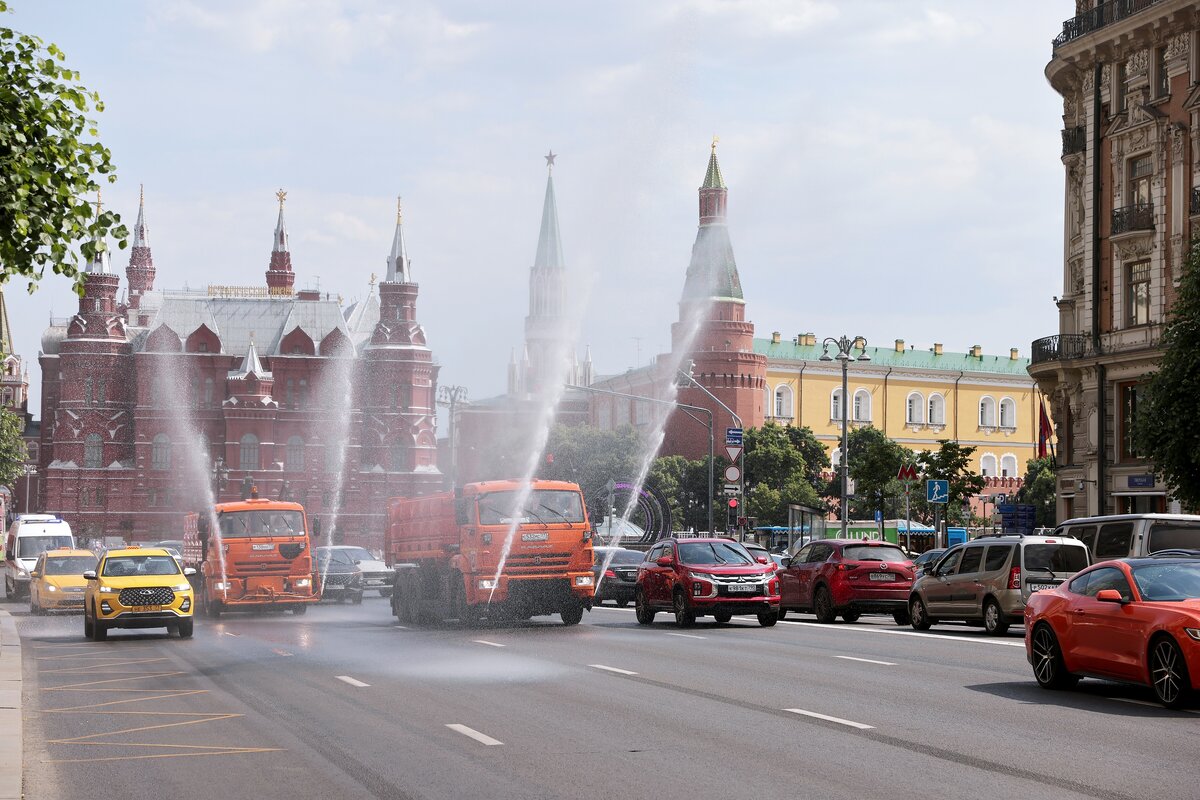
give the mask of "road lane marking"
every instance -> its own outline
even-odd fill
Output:
[[[919,632],[914,630],[909,631],[884,629],[874,629],[867,627],[853,627],[839,626],[788,620],[780,620],[779,624],[811,627],[829,631],[839,631],[907,636],[913,636],[921,638],[932,638],[952,641],[1025,648],[1024,641],[1006,641],[987,638],[969,638],[958,636]]]
[[[273,651],[276,654],[282,656],[293,656],[294,654],[285,650],[278,648],[274,648]]]
[[[590,667],[623,675],[631,676],[639,674],[636,672],[630,671],[614,667],[612,667],[600,664],[591,664]]]
[[[223,634],[228,636],[235,637],[240,637],[240,634],[235,633],[227,631],[224,631]]]
[[[836,658],[840,659],[886,666],[893,666],[898,665],[894,662],[890,662],[857,657],[843,656],[833,656]]]
[[[1121,702],[1151,707],[1166,711],[1172,711],[1173,709],[1168,709],[1159,703],[1155,702],[1130,698],[1112,697],[1107,699],[1109,699]],[[1174,709],[1194,714],[1200,714],[1200,711],[1191,709]]]
[[[689,634],[677,633],[669,632],[665,634],[667,635],[681,637],[685,638],[700,639],[702,640],[708,637]]]
[[[789,708],[783,710],[789,712],[822,720],[832,722],[861,730],[867,730],[874,729],[874,726],[869,725],[802,709]]]
[[[447,727],[485,745],[491,746],[502,745],[502,742],[464,725],[455,723],[453,724],[446,724]]]
[[[397,629],[406,630],[408,630],[408,626],[398,625],[394,625],[393,627]]]
[[[338,680],[340,680],[350,685],[361,688],[365,688],[370,686],[370,684],[365,683],[349,676],[336,676]]]
[[[475,643],[478,643],[484,645],[500,648],[506,647],[506,645],[499,643],[489,641],[485,640],[471,640]]]

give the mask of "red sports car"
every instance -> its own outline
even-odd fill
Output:
[[[1095,564],[1060,586],[1031,594],[1025,610],[1027,656],[1038,684],[1045,688],[1068,688],[1084,676],[1151,686],[1159,702],[1170,708],[1180,708],[1190,701],[1193,690],[1200,689],[1200,557],[1155,557],[1112,560]]]

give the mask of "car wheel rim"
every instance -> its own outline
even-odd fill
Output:
[[[678,620],[682,620],[685,618],[686,614],[685,602],[681,594],[677,594],[675,597],[675,614]]]
[[[1178,668],[1178,653],[1171,643],[1163,641],[1155,645],[1152,669],[1152,679],[1157,696],[1165,703],[1173,703],[1179,698],[1182,683]]]
[[[923,622],[923,607],[919,600],[913,602],[910,609],[910,617],[913,622],[919,625]]]
[[[997,628],[999,620],[998,610],[995,605],[989,603],[985,611],[987,627],[989,631]]]
[[[1033,644],[1034,666],[1035,675],[1041,684],[1052,683],[1055,674],[1057,653],[1053,635],[1044,628],[1040,628],[1035,634]]]

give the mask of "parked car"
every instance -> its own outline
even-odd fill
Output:
[[[913,559],[913,563],[914,579],[919,577],[945,552],[946,548],[935,548],[922,553]]]
[[[109,549],[100,559],[97,567],[84,573],[87,582],[84,613],[84,635],[97,641],[104,641],[110,628],[149,628],[164,627],[171,633],[177,632],[181,638],[190,638],[193,632],[194,594],[187,577],[196,573],[192,568],[182,569],[177,560],[163,548]]]
[[[364,589],[362,572],[344,548],[339,546],[315,547],[318,571],[321,577],[322,591],[322,599],[332,599],[342,602],[348,599],[355,604],[362,604]]]
[[[719,623],[728,622],[734,614],[756,613],[759,624],[764,627],[775,626],[779,604],[779,583],[773,567],[757,562],[740,543],[724,538],[674,538],[656,542],[639,566],[636,582],[635,601],[637,620],[642,626],[651,624],[658,610],[671,610],[679,627],[689,627],[701,616],[710,615]]]
[[[1056,536],[1070,536],[1083,542],[1090,552],[1092,562],[1118,558],[1146,556],[1165,549],[1200,549],[1200,516],[1164,514],[1127,514],[1070,519],[1060,524],[1052,534]]]
[[[328,546],[320,549],[337,550],[346,554],[358,567],[362,574],[362,586],[364,590],[377,590],[381,597],[390,597],[393,589],[394,570],[390,569],[383,561],[377,558],[368,550],[359,546]]]
[[[593,551],[594,560],[593,573],[596,590],[592,605],[599,605],[608,600],[614,601],[619,607],[625,607],[634,599],[638,566],[643,560],[644,554],[640,551],[608,546],[594,546]]]
[[[68,548],[42,552],[30,573],[30,595],[31,613],[38,615],[54,611],[82,611],[84,607],[84,595],[87,583],[83,573],[96,568],[97,558],[91,551]]]
[[[912,628],[923,631],[943,620],[963,620],[971,624],[982,625],[989,634],[1000,635],[1006,632],[1011,624],[1022,622],[1026,603],[1032,593],[1056,587],[1089,564],[1088,549],[1077,539],[1052,536],[1024,536],[1015,534],[984,536],[948,549],[935,564],[913,584],[909,605]]]
[[[1032,594],[1024,610],[1026,653],[1039,686],[1050,689],[1072,687],[1083,676],[1150,686],[1161,705],[1176,709],[1189,703],[1200,683],[1200,558],[1178,557],[1111,560],[1095,564],[1058,587]]]
[[[913,579],[912,563],[898,546],[881,540],[832,539],[815,541],[801,548],[785,562],[779,574],[781,586],[780,618],[790,611],[814,613],[820,623],[831,623],[840,615],[847,622],[856,622],[863,613],[892,614],[897,624],[907,624],[907,602]]]

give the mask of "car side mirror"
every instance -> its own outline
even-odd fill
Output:
[[[82,577],[88,580],[97,580],[97,574],[95,570],[88,570],[82,573]]]
[[[1096,596],[1096,600],[1103,602],[1111,602],[1125,605],[1131,601],[1122,596],[1118,590],[1112,589],[1105,589],[1099,591]]]
[[[656,561],[656,565],[664,567],[671,566],[673,563],[673,559],[669,556],[662,556]]]
[[[196,570],[191,567],[184,567],[183,572],[184,576],[192,576],[196,574]]]
[[[766,564],[770,563],[770,559],[766,557],[760,556],[757,558],[757,562],[761,564]]]
[[[36,578],[40,577],[40,572],[36,570],[30,570],[29,574],[31,578]]]

